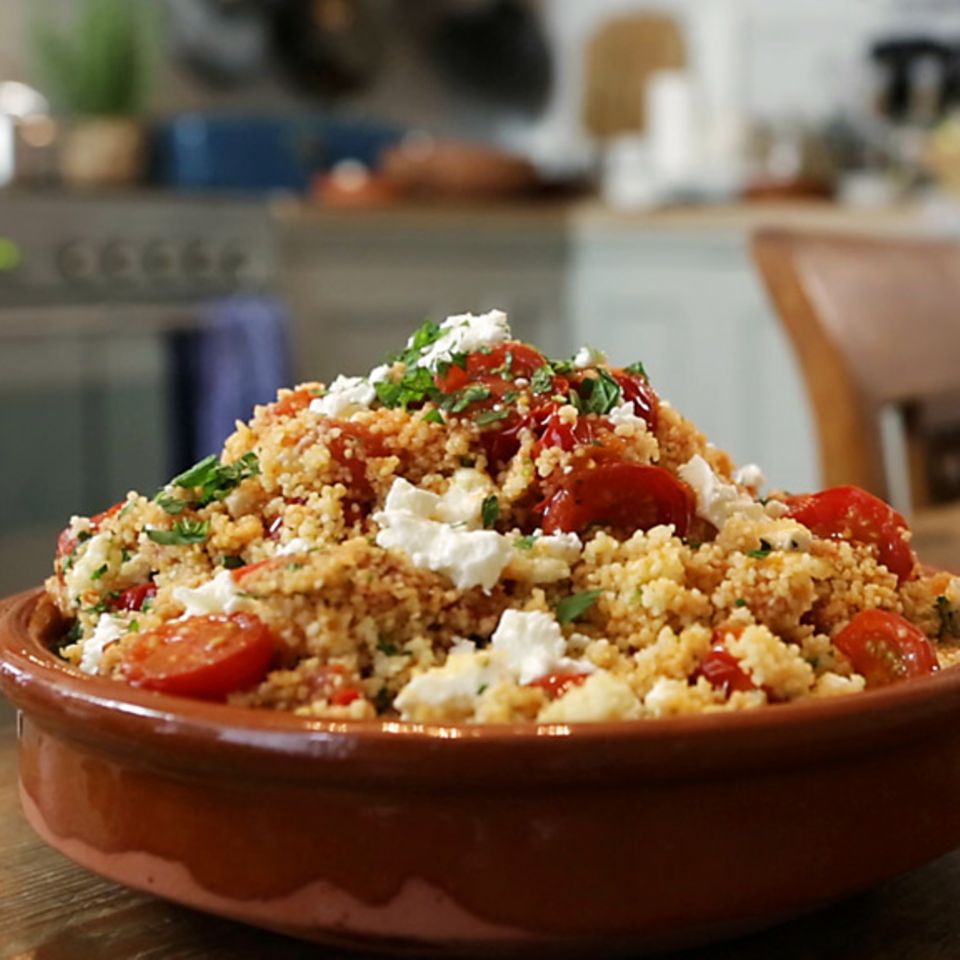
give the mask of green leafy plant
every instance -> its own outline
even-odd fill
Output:
[[[157,26],[155,18],[156,4],[140,0],[76,0],[76,16],[66,24],[48,10],[42,21],[38,16],[33,25],[33,46],[41,81],[45,92],[57,110],[67,114],[82,116],[122,116],[142,113],[146,100],[153,60],[150,37]]]

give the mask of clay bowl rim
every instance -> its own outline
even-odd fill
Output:
[[[429,724],[394,721],[330,721],[190,699],[141,690],[104,678],[90,677],[57,659],[30,623],[45,593],[38,587],[0,601],[0,690],[27,716],[55,734],[96,749],[138,757],[143,761],[195,772],[307,779],[328,778],[332,772],[344,779],[426,786],[456,781],[469,784],[605,783],[683,779],[790,769],[894,747],[953,717],[960,719],[960,666],[948,667],[932,676],[864,693],[737,712],[583,724]]]

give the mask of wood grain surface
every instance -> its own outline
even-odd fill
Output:
[[[33,834],[20,813],[16,785],[15,732],[9,722],[0,728],[0,960],[299,960],[306,957],[333,960],[347,955],[212,917],[127,890],[91,874],[44,846]],[[888,883],[878,889],[750,938],[672,956],[677,960],[937,960],[960,958],[960,849],[934,863]],[[909,829],[909,810],[902,823],[890,824],[891,830]]]

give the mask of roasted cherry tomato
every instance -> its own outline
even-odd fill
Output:
[[[543,513],[543,528],[546,533],[582,531],[593,524],[603,524],[630,530],[646,530],[661,524],[672,524],[678,536],[685,536],[694,512],[695,502],[691,490],[664,468],[625,462],[613,462],[579,469],[563,479],[561,485],[540,507]]]
[[[112,604],[112,609],[137,612],[142,610],[145,602],[156,596],[157,588],[154,583],[150,582],[123,590]]]
[[[132,685],[162,692],[203,699],[220,700],[233,692],[253,686],[264,678],[279,643],[273,632],[254,615],[244,613],[202,616],[169,622],[137,636],[122,654],[121,671]]]
[[[507,390],[515,389],[514,381],[519,378],[530,379],[536,371],[546,363],[544,355],[531,346],[518,341],[508,341],[492,348],[487,352],[477,351],[467,355],[464,366],[452,364],[434,379],[438,387],[443,393],[451,393],[470,384],[481,384],[487,386],[495,396],[502,396]]]
[[[603,422],[600,418],[581,414],[572,424],[564,420],[554,411],[539,430],[539,443],[542,448],[559,447],[566,451],[573,450],[576,446],[592,444],[600,435]]]
[[[788,515],[810,529],[816,536],[848,540],[877,547],[879,561],[902,581],[910,578],[916,565],[916,558],[905,537],[909,527],[904,517],[879,498],[856,486],[839,486],[818,493],[793,497],[787,501],[791,509]]]
[[[714,642],[700,666],[699,674],[704,676],[714,687],[723,690],[724,694],[728,696],[734,691],[746,691],[758,689],[749,675],[740,665],[739,662],[723,643]]]
[[[591,675],[586,673],[577,674],[551,673],[529,683],[528,686],[542,688],[547,694],[550,699],[556,699],[565,694],[570,689],[583,683]]]
[[[292,416],[309,406],[310,402],[318,396],[312,389],[304,388],[288,393],[272,405],[272,414],[277,417]]]
[[[834,646],[849,658],[856,672],[864,676],[869,687],[883,686],[909,679],[929,675],[940,670],[934,647],[922,631],[895,613],[876,609],[859,612],[833,639]]]
[[[624,400],[633,402],[635,414],[645,420],[651,432],[655,432],[657,427],[659,408],[659,398],[647,379],[643,375],[620,369],[610,371],[612,375],[619,384]]]
[[[345,514],[363,515],[375,498],[375,492],[367,476],[367,460],[371,457],[383,457],[386,452],[381,439],[362,425],[332,419],[324,422],[324,430],[330,434],[325,437],[332,458],[349,474],[348,493],[342,502]]]
[[[79,538],[68,525],[60,534],[57,542],[56,555],[58,559],[73,553],[79,544]],[[102,522],[118,513],[125,506],[125,501],[119,501],[106,510],[94,515],[90,519],[93,533],[97,532]]]

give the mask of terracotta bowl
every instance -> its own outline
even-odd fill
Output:
[[[106,877],[199,909],[318,941],[372,950],[527,956],[633,953],[691,945],[747,931],[842,897],[921,864],[960,843],[960,670],[854,697],[736,714],[583,726],[430,726],[395,723],[330,723],[163,696],[80,675],[50,655],[51,611],[35,591],[8,600],[0,612],[0,688],[21,709],[20,774],[24,813],[40,836],[68,857]]]

